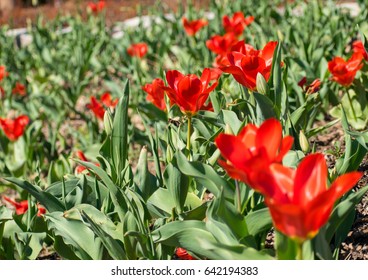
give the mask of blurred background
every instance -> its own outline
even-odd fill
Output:
[[[79,10],[85,13],[88,3],[96,1],[78,0],[0,0],[0,25],[7,23],[13,27],[25,27],[28,19],[34,21],[40,13],[47,19],[55,18],[59,14],[75,13]],[[106,14],[107,23],[110,24],[113,22],[124,20],[136,15],[138,10],[143,14],[145,14],[154,6],[159,7],[164,10],[177,9],[179,5],[185,6],[188,1],[184,0],[163,0],[159,1],[155,0],[106,0]],[[196,6],[203,6],[209,3],[211,0],[196,0],[191,2]]]

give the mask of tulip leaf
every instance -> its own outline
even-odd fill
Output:
[[[244,245],[226,245],[216,240],[213,234],[207,230],[205,223],[201,221],[176,221],[165,225],[154,231],[152,234],[154,242],[162,243],[166,245],[185,248],[190,253],[196,256],[213,260],[262,260],[273,259],[264,252],[260,252],[252,248],[245,247]]]
[[[272,219],[269,212],[268,208],[262,208],[262,209],[252,212],[245,216],[245,219],[249,233],[249,234],[254,236],[263,232],[270,230],[272,226]]]
[[[177,151],[176,156],[178,168],[183,174],[193,177],[198,183],[202,185],[206,188],[212,193],[216,196],[219,196],[221,191],[221,187],[225,188],[224,189],[224,196],[226,199],[233,200],[234,194],[233,187],[229,183],[216,173],[214,169],[209,165],[198,162],[189,162],[185,157],[181,151]]]
[[[176,210],[177,208],[178,213],[182,213],[184,209],[184,205],[188,194],[189,184],[189,178],[180,172],[177,167],[170,163],[166,168],[164,175],[164,182],[175,204]]]
[[[128,79],[125,84],[123,96],[120,99],[117,106],[113,122],[112,139],[112,143],[111,152],[116,174],[118,175],[120,185],[122,184],[123,178],[119,178],[119,176],[125,168],[127,159],[128,151],[128,118],[129,96],[130,92]]]
[[[137,166],[137,171],[134,177],[134,181],[138,187],[141,195],[144,200],[147,201],[148,199],[157,189],[156,181],[157,181],[155,176],[150,173],[148,169],[147,158],[147,148],[143,147],[140,154]]]
[[[38,186],[35,186],[26,181],[23,181],[17,178],[3,178],[6,180],[12,183],[29,192],[38,201],[50,212],[58,211],[62,211],[66,210],[64,206],[62,205],[61,201],[51,194],[41,190]]]
[[[79,258],[85,260],[96,260],[101,259],[102,256],[101,243],[100,239],[96,238],[92,230],[87,227],[82,221],[76,220],[69,220],[63,217],[63,212],[53,212],[53,213],[45,215],[46,220],[49,227],[53,231],[56,236],[60,236],[63,240],[64,243],[72,246],[74,254]]]
[[[78,160],[75,161],[85,166],[89,169],[93,170],[93,171],[104,183],[107,188],[108,188],[112,201],[119,216],[120,220],[122,220],[124,216],[124,213],[127,209],[127,203],[122,193],[122,190],[117,187],[112,181],[111,179],[105,171],[101,168],[92,163]]]
[[[15,232],[14,235],[14,239],[15,247],[19,254],[20,259],[23,260],[35,260],[38,256],[40,252],[43,248],[44,239],[46,238],[46,232],[39,233],[33,232],[18,232],[20,233]]]
[[[253,94],[256,101],[256,112],[257,124],[260,125],[266,120],[270,118],[276,117],[276,115],[274,105],[270,99],[266,96],[255,92]]]
[[[116,260],[124,260],[128,259],[124,251],[123,246],[120,242],[107,233],[101,226],[100,222],[96,223],[92,218],[87,215],[87,213],[82,210],[81,214],[87,221],[89,223],[92,230],[100,239],[112,258]]]

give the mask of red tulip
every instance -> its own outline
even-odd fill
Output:
[[[362,54],[362,55],[367,62],[368,60],[368,53],[363,44],[362,41],[355,41],[353,44],[353,51],[354,53],[358,53]]]
[[[298,82],[298,86],[299,86],[308,94],[314,93],[318,91],[319,91],[321,84],[321,80],[318,78],[313,81],[310,85],[306,86],[307,79],[308,78],[304,77]]]
[[[181,248],[177,248],[176,252],[175,253],[181,261],[182,260],[197,260],[194,257],[189,254],[188,253],[185,249]]]
[[[215,140],[215,142],[222,155],[226,161],[219,161],[220,165],[224,168],[231,177],[235,179],[241,180],[248,184],[251,184],[257,176],[258,172],[273,163],[280,163],[293,144],[293,138],[290,136],[282,137],[282,127],[279,121],[275,119],[267,119],[259,128],[252,124],[245,126],[237,136],[221,133]],[[268,194],[261,185],[257,190],[264,194]]]
[[[8,202],[15,207],[15,210],[17,215],[21,215],[28,211],[28,201],[26,200],[22,200],[24,201],[17,202],[5,196],[4,195],[4,200]],[[46,213],[46,209],[40,205],[38,203],[37,207],[38,209],[37,216],[39,216],[39,217]]]
[[[97,118],[102,119],[103,119],[105,113],[105,109],[101,103],[93,96],[90,98],[91,103],[87,104],[86,107],[92,111]]]
[[[333,76],[332,79],[343,86],[347,87],[351,85],[355,78],[356,74],[363,66],[362,61],[363,57],[361,53],[353,53],[350,59],[346,61],[340,57],[334,57],[333,60],[328,62],[328,68],[330,72]]]
[[[15,119],[6,119],[0,118],[0,125],[8,139],[12,141],[15,141],[24,134],[25,129],[29,122],[29,117],[25,115],[21,115],[23,116],[20,116]]]
[[[100,99],[103,104],[107,107],[110,107],[115,108],[119,101],[119,99],[117,99],[113,100],[110,93],[108,92],[104,92],[106,93],[103,93]]]
[[[242,34],[246,26],[250,25],[254,20],[254,17],[252,16],[245,18],[243,13],[239,11],[239,12],[234,13],[233,17],[230,19],[227,15],[223,16],[223,20],[222,18],[224,28],[227,34],[228,33],[232,33],[237,36]]]
[[[219,55],[225,55],[230,51],[232,46],[233,46],[238,42],[236,38],[233,33],[229,33],[222,36],[220,35],[216,35],[212,36],[209,40],[206,41],[206,45],[208,49],[209,49],[213,52]]]
[[[148,47],[146,43],[139,43],[135,44],[132,44],[127,50],[128,55],[132,57],[136,56],[137,57],[141,58],[145,56],[148,50]]]
[[[26,94],[26,89],[25,85],[22,84],[18,82],[16,82],[16,84],[13,90],[12,91],[13,94],[15,95],[26,96],[27,92]]]
[[[106,4],[105,1],[100,1],[96,3],[94,2],[89,2],[88,5],[88,9],[96,15],[97,14],[101,12],[105,9]]]
[[[305,157],[296,170],[277,164],[273,164],[259,172],[255,184],[258,189],[260,184],[266,194],[265,201],[270,210],[275,228],[284,234],[299,241],[304,241],[312,238],[317,234],[319,230],[328,220],[336,201],[340,198],[354,186],[362,176],[362,172],[353,172],[340,176],[334,181],[330,187],[327,186],[327,167],[323,154],[313,154]]]
[[[90,103],[86,105],[87,108],[91,110],[95,115],[97,118],[102,119],[104,118],[105,111],[105,107],[108,107],[113,108],[117,105],[118,101],[118,99],[112,100],[110,93],[106,92],[100,97],[101,102],[99,101],[93,96],[90,97]]]
[[[166,110],[166,105],[164,95],[165,97],[165,92],[163,88],[165,87],[164,81],[161,79],[156,78],[158,79],[154,79],[152,83],[142,86],[142,88],[147,94],[147,101],[151,102],[158,108],[163,111]]]
[[[262,74],[266,81],[269,79],[272,65],[272,61],[274,52],[277,45],[277,41],[273,41],[266,44],[262,50],[256,50],[249,45],[245,45],[240,52],[238,51],[234,51],[228,54],[227,57],[230,65],[219,67],[224,72],[232,74],[237,81],[244,86],[253,91],[256,87],[256,78],[258,73]]]
[[[227,54],[233,52],[239,52],[245,54],[254,52],[258,52],[250,45],[245,43],[244,40],[240,40],[242,41],[238,41],[231,46],[230,50],[225,53],[221,54],[218,55],[215,60],[214,66],[217,67],[222,67],[229,66],[231,65],[228,59]]]
[[[193,74],[184,75],[177,70],[169,71],[167,72],[166,77],[169,86],[164,88],[172,104],[177,104],[182,112],[188,115],[194,115],[197,111],[201,110],[205,103],[208,98],[210,92],[214,90],[218,83],[217,81],[213,82],[210,86],[211,76],[211,71],[209,68],[205,68],[200,78]]]
[[[8,72],[6,72],[6,68],[5,66],[1,66],[0,64],[0,82],[6,77],[8,76]]]
[[[187,33],[188,36],[193,36],[203,27],[208,25],[208,21],[203,19],[188,21],[188,19],[184,17],[183,16],[182,21],[183,25],[186,33]]]

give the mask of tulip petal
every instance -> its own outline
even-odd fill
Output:
[[[293,200],[295,204],[305,205],[311,201],[320,194],[326,191],[327,185],[326,179],[327,177],[327,168],[324,156],[321,154],[312,154],[305,157],[298,167],[295,179],[294,188],[294,195]]]

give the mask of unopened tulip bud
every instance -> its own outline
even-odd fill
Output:
[[[225,129],[225,134],[234,135],[234,133],[229,124],[226,124]]]
[[[301,148],[304,153],[307,153],[309,151],[310,147],[309,142],[302,129],[299,134],[299,141]]]
[[[282,32],[280,31],[282,30],[277,30],[277,35],[279,39],[279,41],[283,41],[284,40],[284,36]]]
[[[113,124],[112,117],[109,111],[107,110],[104,115],[104,127],[107,135],[111,135],[112,133]]]
[[[268,90],[268,86],[266,81],[262,74],[260,73],[258,73],[256,79],[256,85],[257,91],[261,94],[267,94]]]

